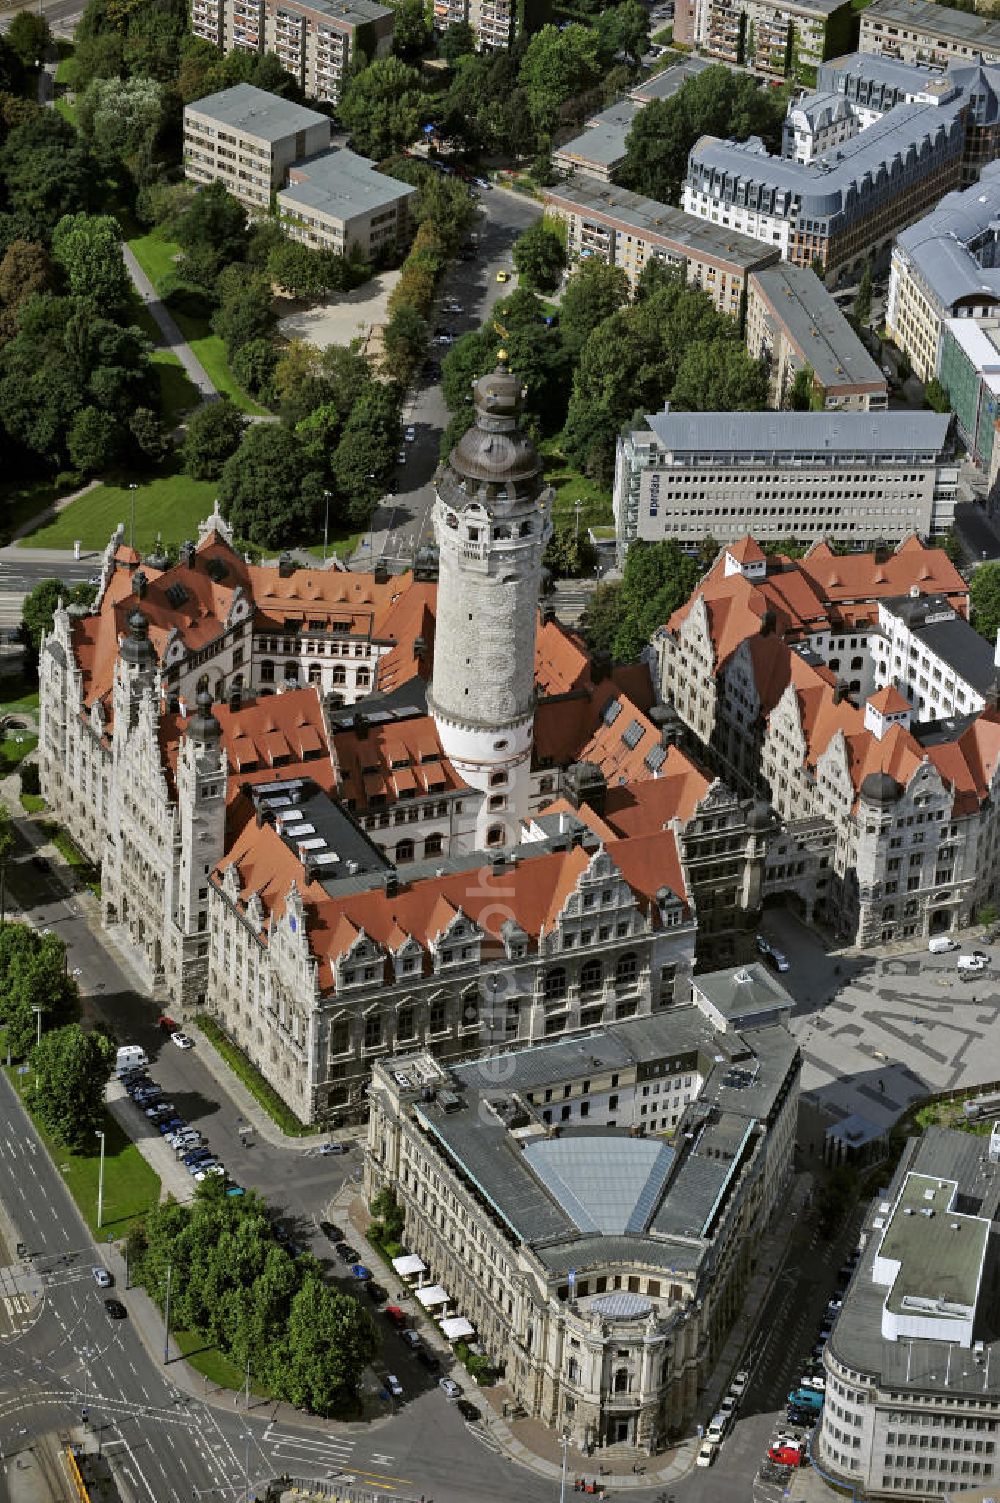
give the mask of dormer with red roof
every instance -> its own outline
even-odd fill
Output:
[[[727,579],[737,574],[746,580],[757,581],[765,578],[767,570],[766,556],[756,541],[749,535],[727,546],[724,550],[724,575]]]
[[[882,741],[892,726],[900,726],[904,729],[909,729],[913,708],[894,686],[888,686],[869,697],[865,703],[864,725],[866,730],[871,732],[878,741]]]

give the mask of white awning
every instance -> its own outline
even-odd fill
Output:
[[[447,1292],[439,1285],[429,1285],[415,1290],[416,1297],[425,1309],[441,1304],[448,1304],[450,1297]]]
[[[474,1327],[465,1317],[445,1317],[439,1322],[442,1333],[450,1343],[475,1334]]]
[[[404,1254],[392,1259],[393,1269],[402,1277],[417,1275],[426,1271],[426,1266],[422,1259],[416,1254]]]

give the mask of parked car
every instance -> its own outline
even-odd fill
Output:
[[[755,937],[756,947],[759,953],[764,956],[768,956],[771,952],[771,945],[764,935],[758,934]]]
[[[797,1467],[801,1464],[802,1456],[801,1449],[795,1446],[786,1444],[771,1446],[768,1451],[768,1459],[774,1463],[779,1465]]]
[[[415,439],[415,427],[412,425],[408,425],[404,431],[404,440],[407,442],[413,442]]]
[[[210,1155],[202,1159],[198,1159],[187,1165],[189,1174],[193,1177],[198,1174],[209,1168],[214,1167],[219,1164],[218,1160]]]
[[[98,1265],[92,1268],[92,1275],[98,1287],[106,1289],[114,1286],[114,1277],[107,1269],[102,1266]]]
[[[986,960],[979,955],[970,953],[959,955],[957,962],[957,969],[961,972],[980,972],[986,968]]]
[[[737,1399],[733,1394],[728,1393],[721,1401],[719,1407],[719,1413],[725,1415],[731,1425],[735,1416],[737,1405]]]
[[[696,1456],[696,1466],[702,1468],[709,1468],[714,1462],[719,1450],[719,1444],[715,1441],[704,1440]]]
[[[394,1398],[402,1398],[404,1393],[403,1387],[396,1375],[392,1374],[386,1374],[384,1378],[384,1386]]]
[[[109,1298],[104,1300],[104,1307],[109,1318],[114,1320],[126,1318],[127,1314],[126,1308],[122,1302],[114,1298]]]
[[[171,1042],[182,1050],[188,1050],[194,1048],[194,1040],[185,1033],[179,1031],[171,1034]]]
[[[349,1244],[345,1242],[338,1242],[335,1246],[335,1250],[340,1258],[346,1262],[351,1263],[356,1263],[360,1261],[360,1254]]]
[[[510,278],[510,273],[507,271],[502,269],[497,271],[496,276],[496,281],[503,284],[509,282]]]
[[[785,954],[780,950],[771,945],[767,958],[774,969],[781,973],[787,972],[790,968],[789,962]]]
[[[150,1106],[144,1107],[144,1113],[151,1121],[155,1122],[162,1118],[173,1117],[176,1113],[176,1109],[172,1103],[158,1102]]]
[[[421,1339],[418,1333],[411,1329],[405,1329],[400,1331],[401,1338],[405,1344],[415,1351],[422,1347]]]
[[[461,1397],[462,1391],[460,1385],[452,1379],[448,1377],[442,1377],[439,1381],[439,1386],[448,1398],[453,1400]]]
[[[183,1125],[182,1119],[176,1116],[156,1122],[156,1125],[161,1135],[165,1137],[179,1130]]]
[[[226,1172],[224,1167],[220,1162],[209,1161],[200,1169],[195,1172],[194,1177],[197,1184],[202,1182],[211,1176],[224,1177]]]
[[[165,1014],[161,1014],[157,1020],[157,1026],[168,1033],[174,1033],[179,1027],[175,1020]]]
[[[328,1221],[319,1222],[320,1230],[327,1239],[334,1243],[339,1242],[343,1236],[342,1230],[334,1224]]]
[[[750,1372],[745,1369],[741,1369],[735,1375],[730,1387],[729,1392],[733,1394],[739,1399],[743,1396],[749,1383]]]
[[[351,1265],[350,1272],[355,1279],[366,1282],[372,1278],[371,1270],[365,1265],[359,1262],[356,1262]]]

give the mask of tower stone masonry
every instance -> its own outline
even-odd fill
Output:
[[[446,753],[465,782],[485,794],[475,840],[480,848],[518,843],[518,824],[527,812],[535,698],[534,684],[536,619],[544,550],[551,535],[551,490],[543,486],[543,465],[535,447],[519,426],[524,390],[501,354],[497,369],[475,383],[475,422],[437,473],[433,518],[440,559],[432,686],[428,700]]]

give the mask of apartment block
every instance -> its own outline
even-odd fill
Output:
[[[368,57],[385,56],[391,51],[394,22],[394,11],[372,0],[192,0],[192,31],[228,53],[237,50],[274,53],[310,99],[336,104],[355,51]]]
[[[896,233],[934,205],[960,182],[965,138],[965,100],[960,94],[938,105],[900,104],[859,134],[806,163],[769,155],[759,137],[742,142],[703,136],[691,150],[681,204],[690,213],[777,246],[785,260],[804,267],[820,262],[828,279],[861,267],[870,256],[888,256]]]
[[[975,13],[948,8],[931,0],[875,0],[861,15],[858,49],[907,62],[946,66],[953,61],[1000,63],[1000,24],[987,20]]]
[[[748,236],[721,229],[676,208],[669,207],[612,184],[602,185],[584,178],[572,178],[545,191],[545,211],[561,219],[567,227],[567,248],[571,258],[585,260],[595,256],[625,271],[633,294],[644,265],[652,258],[683,271],[687,282],[707,292],[718,310],[739,318],[750,272],[777,262],[778,254]]]
[[[863,411],[886,409],[888,402],[887,380],[823,284],[811,269],[783,263],[750,273],[746,309],[746,344],[753,358],[765,357],[769,361],[772,405],[777,408],[785,407],[793,382],[801,371],[809,372],[814,403],[824,408]]]
[[[953,519],[958,470],[946,453],[950,416],[896,412],[772,413],[674,413],[668,410],[646,417],[645,427],[625,433],[618,440],[613,498],[619,551],[622,556],[634,540],[653,541],[675,536],[687,547],[709,536],[726,543],[742,537],[749,528],[759,538],[839,539],[858,547],[879,539],[894,540],[915,532],[925,535],[946,531]]]
[[[943,324],[948,318],[976,320],[997,316],[1000,303],[1000,162],[984,167],[977,185],[947,196],[930,214],[901,233],[892,254],[885,322],[890,337],[908,355],[915,373],[925,382],[937,372]]]
[[[186,177],[199,183],[222,182],[229,192],[249,207],[267,212],[273,193],[284,184],[292,163],[301,157],[324,150],[330,142],[330,122],[328,117],[248,84],[241,84],[205,97],[184,107],[184,165]]]
[[[773,77],[786,77],[802,70],[811,74],[823,59],[845,51],[850,45],[853,31],[850,5],[841,0],[746,0],[734,5],[722,0],[680,0],[675,9],[674,39],[716,59],[735,65],[745,65]]]
[[[376,170],[373,163],[347,149],[327,151],[297,163],[290,169],[288,185],[277,194],[277,206],[281,225],[290,238],[348,256],[355,253],[370,261],[401,248],[411,236],[409,205],[417,189]]]
[[[465,21],[471,26],[478,51],[504,50],[518,36],[538,29],[549,19],[550,7],[549,0],[433,0],[433,18],[435,30],[443,33],[449,26]]]

